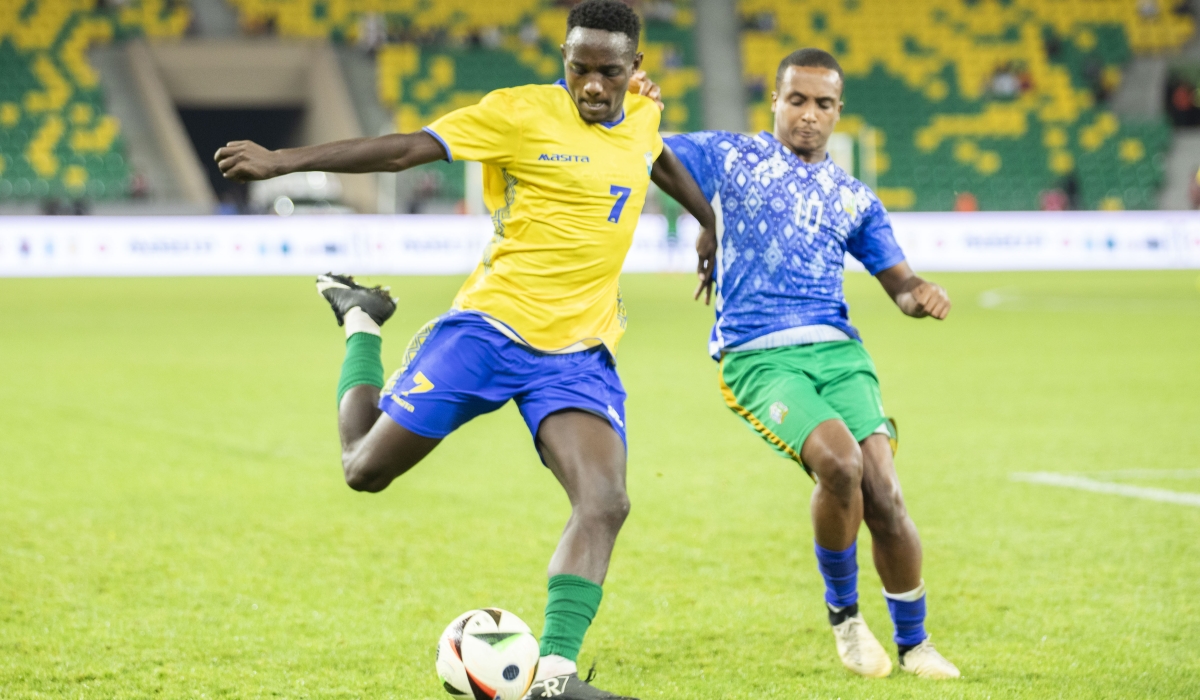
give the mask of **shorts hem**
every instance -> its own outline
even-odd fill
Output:
[[[872,435],[881,426],[889,422],[890,418],[882,416],[877,419],[873,419],[871,423],[867,423],[871,426],[860,431],[851,430],[852,434],[856,442],[860,443]]]
[[[390,393],[381,398],[379,407],[383,413],[393,420],[399,426],[421,437],[433,439],[443,439],[453,432],[453,429],[444,431],[433,430],[424,426],[417,425],[415,420],[411,418],[409,413],[395,403]]]

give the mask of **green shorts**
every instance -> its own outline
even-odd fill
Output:
[[[719,365],[720,386],[727,405],[776,450],[804,466],[800,454],[804,442],[817,425],[827,420],[842,420],[859,443],[875,432],[886,432],[895,451],[897,441],[896,425],[885,415],[874,362],[860,342],[848,340],[725,354]]]

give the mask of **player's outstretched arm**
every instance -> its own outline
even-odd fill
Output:
[[[702,228],[697,243],[697,250],[699,257],[697,272],[699,282],[693,297],[698,299],[704,291],[706,304],[710,303],[714,276],[716,255],[715,214],[700,188],[686,168],[666,145],[650,172],[652,181],[678,202],[697,219]]]
[[[875,276],[903,313],[915,318],[919,318],[929,316],[939,320],[945,319],[951,308],[951,302],[945,290],[937,284],[924,280],[913,272],[907,262],[902,262],[881,272]]]
[[[351,139],[323,144],[289,149],[269,150],[251,141],[232,141],[217,151],[214,158],[225,178],[241,182],[267,179],[293,172],[316,171],[347,173],[396,172],[419,165],[445,159],[447,154],[440,143],[428,133],[422,131],[408,134],[393,134],[376,137]]]

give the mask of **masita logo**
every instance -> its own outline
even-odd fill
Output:
[[[590,163],[589,157],[585,155],[553,154],[548,154],[544,153],[538,156],[539,161],[565,162]]]

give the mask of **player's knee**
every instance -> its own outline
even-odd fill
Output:
[[[387,484],[379,479],[369,464],[354,456],[344,456],[343,461],[344,476],[348,486],[355,491],[376,493],[383,490]]]
[[[864,520],[871,532],[877,535],[893,535],[901,533],[907,526],[908,515],[899,489],[894,489],[887,492],[869,496],[864,499]]]
[[[856,445],[850,448],[830,452],[824,455],[816,469],[822,487],[841,497],[848,498],[861,488],[863,469],[863,460],[861,450]]]
[[[576,510],[579,517],[595,525],[615,531],[620,529],[629,515],[631,508],[631,504],[625,489],[613,489],[588,499],[578,505]]]

